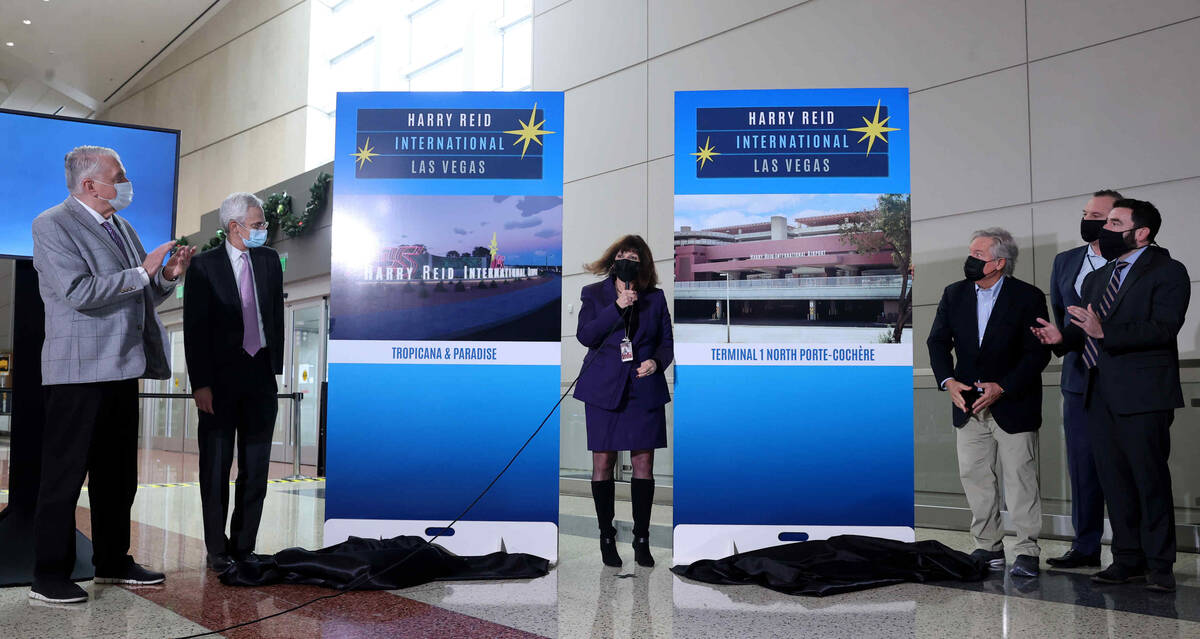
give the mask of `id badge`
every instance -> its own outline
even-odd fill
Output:
[[[624,338],[620,344],[621,362],[629,362],[633,361],[634,357],[632,343],[628,338]]]

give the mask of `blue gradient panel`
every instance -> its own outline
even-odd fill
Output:
[[[334,182],[335,196],[347,194],[473,195],[562,195],[563,93],[557,92],[373,92],[338,94],[334,170],[340,179]],[[527,144],[514,131],[541,123],[537,130],[545,133],[532,137]],[[369,136],[371,156],[363,159]],[[499,149],[489,145],[494,138],[500,141]]]
[[[486,487],[557,402],[560,366],[331,364],[329,372],[326,519],[426,519],[451,521]],[[559,418],[556,410],[539,434],[494,487],[463,520],[558,522],[558,494]]]
[[[914,492],[912,368],[908,367],[786,366],[685,366],[676,368],[675,409],[675,471],[674,524],[914,526],[913,496]]]
[[[869,89],[815,89],[715,91],[680,91],[675,94],[675,194],[812,193],[909,193],[909,153],[908,90],[904,88],[873,88]],[[892,130],[879,132],[881,137],[863,139],[864,132],[851,130],[875,123]],[[705,147],[715,152],[702,163],[698,155]]]
[[[0,191],[4,198],[4,212],[0,217],[0,256],[32,257],[31,221],[41,212],[64,201],[68,196],[64,173],[64,157],[74,146],[93,145],[113,148],[120,156],[134,188],[134,203],[118,214],[131,222],[147,252],[172,238],[176,198],[176,172],[179,132],[126,127],[91,121],[39,117],[35,115],[0,111],[0,138],[4,146],[0,159]]]

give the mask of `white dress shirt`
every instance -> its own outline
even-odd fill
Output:
[[[239,298],[239,305],[241,300],[241,276],[243,268],[250,268],[250,279],[254,288],[253,294],[255,301],[259,338],[262,349],[267,347],[263,325],[260,299],[257,293],[257,284],[255,280],[250,257],[247,251],[242,251],[233,246],[227,239],[224,243],[233,271],[235,282],[238,288]],[[244,263],[241,258],[243,254],[247,254],[247,259]]]
[[[142,280],[143,287],[149,285],[150,281],[150,277],[144,268],[140,265],[137,257],[132,251],[132,245],[129,237],[111,220],[107,219],[83,202],[77,198],[73,198],[89,212],[98,224],[102,225],[107,222],[112,226],[114,232],[120,235],[125,247],[125,255],[131,264],[137,265],[136,268]],[[107,230],[104,235],[108,235]]]
[[[1093,245],[1089,244],[1085,253],[1085,258],[1082,262],[1074,284],[1074,288],[1078,296],[1082,296],[1082,284],[1087,275],[1094,271],[1104,267],[1108,263],[1103,257],[1094,252]]]

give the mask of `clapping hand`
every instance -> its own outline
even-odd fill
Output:
[[[1031,327],[1031,330],[1042,344],[1047,345],[1059,344],[1063,341],[1063,337],[1057,326],[1045,319],[1038,317],[1039,326]]]
[[[1067,307],[1067,312],[1071,314],[1072,318],[1071,322],[1082,329],[1085,333],[1095,339],[1102,339],[1104,336],[1103,328],[1098,315],[1093,309],[1092,305],[1088,304],[1086,308],[1075,306],[1071,306]]]
[[[147,255],[142,264],[143,268],[149,277],[153,278],[158,272],[162,266],[163,261],[169,251],[176,245],[176,241],[169,241],[156,248]]]
[[[196,247],[192,246],[184,246],[175,252],[168,261],[164,269],[164,277],[169,280],[175,280],[186,271],[192,257],[196,251]]]

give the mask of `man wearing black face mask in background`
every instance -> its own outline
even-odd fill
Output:
[[[1063,419],[1071,494],[1071,519],[1075,536],[1071,549],[1061,557],[1047,559],[1050,565],[1061,568],[1100,566],[1100,543],[1104,526],[1104,495],[1095,467],[1084,405],[1087,375],[1079,353],[1070,352],[1063,359],[1060,385],[1063,398]],[[1123,197],[1115,190],[1099,190],[1086,202],[1080,222],[1080,233],[1085,245],[1059,253],[1054,260],[1051,278],[1050,299],[1055,322],[1061,331],[1069,324],[1068,306],[1078,306],[1084,278],[1089,274],[1104,267],[1107,261],[1100,254],[1099,236],[1114,202]]]
[[[1184,406],[1180,382],[1177,337],[1183,323],[1190,297],[1190,278],[1185,267],[1165,250],[1152,245],[1161,225],[1161,215],[1151,203],[1132,199],[1116,200],[1098,239],[1101,254],[1111,262],[1084,280],[1080,305],[1066,308],[1072,321],[1064,330],[1043,320],[1032,331],[1045,344],[1054,345],[1056,352],[1078,351],[1088,373],[1085,403],[1096,466],[1103,488],[1113,533],[1113,564],[1091,578],[1098,583],[1115,584],[1146,580],[1149,591],[1174,592],[1175,524],[1169,466],[1170,428],[1176,409]]]
[[[961,482],[972,513],[971,531],[978,548],[971,555],[988,563],[993,570],[1004,570],[1005,558],[996,463],[1001,461],[1006,504],[1016,530],[1015,559],[1011,571],[1017,577],[1036,577],[1039,573],[1041,506],[1038,473],[1038,429],[1041,424],[1041,373],[1049,361],[1049,351],[1024,327],[1048,316],[1043,292],[1012,276],[1018,249],[1009,232],[993,227],[973,233],[964,270],[966,278],[945,287],[927,342],[931,364],[941,389],[950,392]]]

